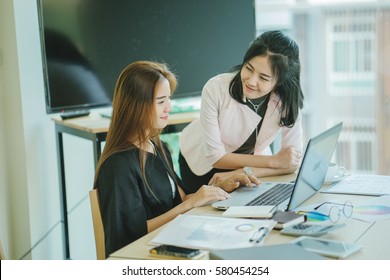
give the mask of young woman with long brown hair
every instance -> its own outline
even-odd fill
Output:
[[[178,215],[196,207],[204,205],[217,200],[223,200],[229,197],[229,192],[241,185],[247,185],[252,183],[259,184],[260,182],[256,177],[238,173],[221,182],[218,187],[202,185],[194,194],[186,195],[182,188],[182,181],[174,172],[170,153],[166,145],[160,141],[159,136],[162,130],[168,123],[168,119],[171,109],[170,98],[176,87],[177,83],[175,75],[169,71],[165,64],[145,61],[130,63],[119,76],[114,93],[112,118],[107,137],[105,146],[97,167],[94,185],[99,191],[101,210],[105,234],[105,242],[107,255],[172,220]]]

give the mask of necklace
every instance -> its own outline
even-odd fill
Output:
[[[258,111],[262,104],[268,99],[266,95],[262,101],[258,104],[254,104],[248,97],[247,100],[253,107],[253,108],[257,115],[258,113]],[[259,130],[259,126],[257,125],[255,129],[255,143],[257,143],[258,136]]]
[[[258,104],[257,105],[253,103],[250,99],[247,98],[248,102],[252,105],[256,113],[258,113],[258,110],[261,106],[267,99],[268,98],[264,98],[264,100],[263,100]]]

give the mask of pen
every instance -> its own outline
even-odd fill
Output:
[[[260,243],[266,235],[268,233],[268,229],[266,228],[265,227],[261,235],[256,241],[256,243]]]
[[[338,224],[336,225],[330,225],[321,229],[320,231],[322,232],[323,231],[327,231],[331,229],[332,230],[345,226],[345,224]]]
[[[323,214],[318,212],[312,211],[298,211],[297,214],[302,214],[306,215],[307,219],[307,220],[312,221],[324,221],[328,219],[329,219],[328,215]]]
[[[257,242],[257,240],[262,238],[266,229],[265,227],[261,227],[256,231],[255,231],[253,235],[250,239],[249,242],[254,242],[256,239],[256,244]],[[261,235],[262,230],[263,231],[263,235]],[[259,236],[260,234],[260,237],[257,236]]]

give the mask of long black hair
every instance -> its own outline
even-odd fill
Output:
[[[243,104],[243,98],[242,83],[240,73],[242,69],[253,57],[260,56],[268,56],[271,65],[271,69],[277,80],[274,91],[281,100],[281,118],[279,122],[280,126],[292,127],[295,123],[298,117],[299,109],[303,109],[303,100],[304,98],[300,83],[300,71],[301,69],[299,57],[299,48],[296,42],[280,31],[267,31],[255,39],[250,45],[244,56],[242,64],[236,66],[232,69],[238,72],[231,81],[229,88],[229,92],[233,99]]]

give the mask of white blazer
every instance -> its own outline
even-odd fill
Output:
[[[180,149],[183,156],[186,160],[192,172],[199,176],[204,175],[212,169],[214,164],[226,154],[237,150],[251,135],[262,118],[246,105],[238,102],[231,97],[229,93],[229,84],[236,73],[224,73],[216,76],[210,79],[205,85],[202,91],[200,118],[196,119],[187,126],[182,132],[180,139]],[[271,93],[267,108],[254,150],[254,155],[270,155],[271,153],[269,146],[277,136],[279,131],[281,131],[282,139],[281,147],[290,146],[294,146],[302,152],[302,119],[300,113],[295,124],[292,128],[282,127],[279,126],[281,102],[276,94]]]

